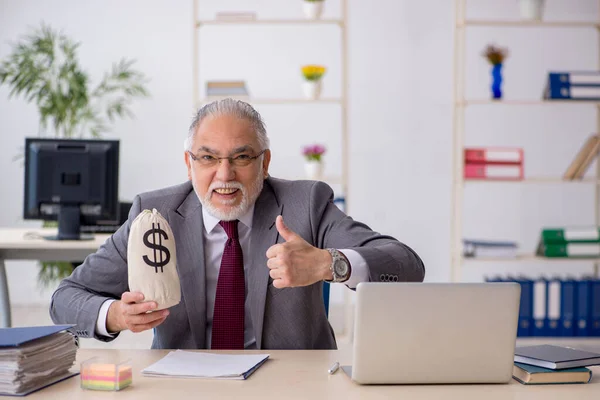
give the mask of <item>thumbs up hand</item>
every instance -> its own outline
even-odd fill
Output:
[[[333,259],[327,250],[319,249],[311,245],[285,225],[282,216],[278,216],[276,220],[276,227],[279,233],[286,242],[274,245],[269,248],[266,255],[268,259],[267,265],[270,270],[270,275],[273,280],[273,286],[278,288],[306,286],[325,279],[332,279],[330,268]]]

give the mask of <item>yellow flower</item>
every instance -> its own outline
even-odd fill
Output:
[[[308,80],[310,81],[314,81],[318,80],[323,76],[326,71],[326,67],[319,65],[306,65],[301,68],[303,76]]]

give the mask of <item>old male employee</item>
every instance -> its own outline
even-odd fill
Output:
[[[156,328],[152,348],[225,349],[336,349],[336,341],[325,312],[322,293],[324,281],[342,283],[351,288],[364,281],[423,281],[425,272],[423,262],[411,248],[395,239],[378,233],[347,216],[332,201],[334,192],[323,182],[281,180],[268,176],[271,152],[265,126],[259,113],[245,102],[226,99],[205,105],[195,115],[186,140],[184,156],[189,181],[179,185],[138,195],[134,200],[127,222],[103,245],[59,285],[52,297],[50,313],[54,323],[76,323],[80,336],[112,341],[119,332],[128,329],[135,332]],[[168,221],[174,233],[177,253],[177,269],[181,284],[182,301],[169,309],[151,312],[157,304],[128,289],[127,250],[130,224],[143,209],[157,209]]]

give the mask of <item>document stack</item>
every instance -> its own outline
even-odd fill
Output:
[[[14,328],[8,328],[0,329],[0,395],[25,395],[77,374],[70,370],[75,362],[77,349],[75,336],[65,331],[73,325],[61,325],[59,326],[49,326]]]

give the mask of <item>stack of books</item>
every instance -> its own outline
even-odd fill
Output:
[[[524,154],[522,148],[501,148],[492,147],[488,148],[465,148],[464,153],[465,164],[464,173],[465,179],[513,180],[522,180],[524,176],[524,167],[523,169]]]
[[[553,71],[549,72],[543,96],[547,100],[557,100],[566,101],[571,100],[596,101],[600,101],[600,71],[594,70],[592,71],[567,71],[557,72]]]
[[[541,233],[536,252],[538,256],[544,257],[565,258],[596,258],[600,257],[600,227],[594,226],[589,227],[544,228]]]
[[[58,325],[56,326],[48,326],[13,328],[6,328],[0,329],[0,395],[25,395],[78,374],[71,370],[76,358],[77,347],[76,338],[66,330],[74,325]]]
[[[594,134],[588,137],[562,177],[566,180],[578,180],[582,179],[592,163],[594,159],[596,159],[600,150],[600,135]]]
[[[549,345],[538,345],[534,346],[517,347],[514,358],[513,377],[522,384],[555,384],[578,383],[588,383],[592,377],[592,371],[586,367],[594,365],[600,365],[600,354],[593,352],[566,347]]]
[[[245,101],[249,100],[249,94],[244,81],[208,81],[206,84],[206,92],[207,100],[212,101],[228,98],[232,98]]]

